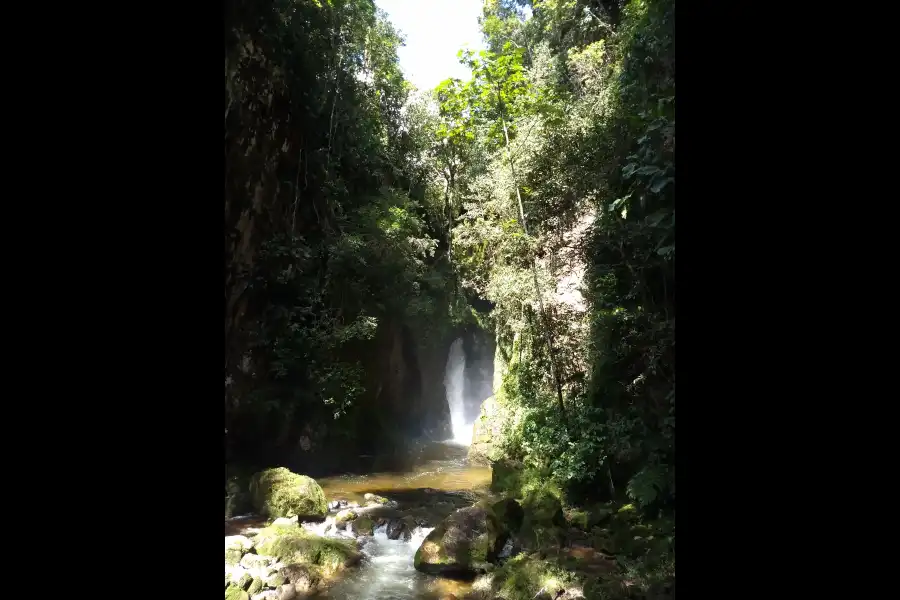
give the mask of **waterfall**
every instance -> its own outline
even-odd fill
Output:
[[[458,338],[452,343],[447,361],[444,380],[446,395],[451,417],[452,441],[466,445],[470,445],[474,420],[467,420],[466,415],[465,388],[465,372],[466,360],[462,338]]]

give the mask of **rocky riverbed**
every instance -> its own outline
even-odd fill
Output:
[[[552,600],[631,597],[636,585],[658,589],[660,599],[669,595],[674,564],[659,563],[660,582],[638,582],[629,567],[656,554],[674,539],[672,522],[639,522],[634,506],[606,504],[579,508],[563,506],[561,494],[540,473],[530,473],[514,463],[494,462],[489,480],[484,480],[484,472],[451,448],[451,458],[428,459],[411,472],[344,476],[316,481],[280,468],[257,473],[246,486],[232,495],[225,506],[251,507],[254,512],[225,520],[225,592],[227,600],[287,600],[310,598],[353,600]],[[427,483],[437,483],[447,489],[427,487]]]

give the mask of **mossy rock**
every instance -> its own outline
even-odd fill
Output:
[[[265,578],[264,585],[270,588],[276,588],[281,585],[285,584],[287,581],[284,575],[280,572],[276,572],[271,574]]]
[[[374,521],[369,517],[364,515],[359,517],[353,521],[353,527],[355,532],[360,535],[373,535],[374,527]]]
[[[238,565],[243,555],[243,551],[239,549],[225,549],[225,564],[230,565]]]
[[[238,587],[243,590],[245,590],[249,587],[252,582],[253,578],[250,574],[245,572],[239,579],[235,584]]]
[[[357,519],[358,513],[351,509],[345,509],[338,512],[335,516],[335,523],[342,523],[356,519]]]
[[[489,507],[478,505],[458,510],[449,516],[427,536],[417,551],[414,560],[414,568],[422,572],[450,577],[460,577],[490,570],[509,534],[508,530],[502,525]]]
[[[328,511],[325,495],[321,487],[312,478],[294,473],[283,467],[264,470],[254,475],[249,486],[254,506],[263,516],[274,517],[324,518]]]
[[[364,494],[364,499],[369,503],[373,503],[381,505],[386,505],[390,502],[388,499],[371,493]]]
[[[293,529],[269,527],[260,531],[257,536],[258,553],[274,557],[281,562],[287,564],[316,565],[328,576],[360,561],[361,555],[352,542],[321,537],[300,528]]]
[[[509,560],[499,569],[495,572],[492,581],[492,592],[498,597],[510,600],[521,600],[537,598],[555,598],[568,587],[578,583],[578,579],[574,574],[563,569],[555,561],[542,559],[536,555],[530,556],[523,554]]]
[[[538,490],[527,494],[523,500],[522,505],[527,523],[544,525],[565,526],[565,519],[561,503],[558,497],[542,490]]]
[[[501,459],[490,464],[492,468],[490,490],[497,493],[504,493],[512,497],[518,497],[520,493],[524,471],[524,465],[520,462],[507,459]]]
[[[517,533],[521,528],[524,518],[524,511],[521,505],[515,499],[504,499],[492,504],[491,508],[500,523],[511,533]]]
[[[246,590],[249,595],[252,596],[258,593],[263,589],[264,585],[262,579],[255,577],[250,585]]]
[[[603,523],[609,519],[613,513],[611,509],[599,506],[595,507],[580,509],[570,509],[565,512],[565,519],[570,525],[588,533],[594,527]]]
[[[245,591],[239,587],[235,585],[229,585],[225,590],[225,600],[249,600],[249,594]]]

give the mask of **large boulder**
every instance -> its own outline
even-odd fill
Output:
[[[259,532],[256,539],[256,547],[259,554],[275,557],[278,561],[286,565],[297,564],[315,566],[319,572],[329,577],[347,567],[354,565],[360,561],[361,555],[352,542],[318,536],[298,527],[294,529],[279,527],[269,527]]]
[[[289,517],[298,516],[301,520],[305,518],[316,519],[324,518],[328,511],[327,502],[323,490],[312,478],[294,473],[283,467],[264,470],[254,475],[249,486],[254,506],[262,515],[272,517]]]
[[[536,549],[563,544],[566,522],[561,502],[558,496],[554,494],[552,488],[548,487],[529,490],[522,501],[524,516],[519,538],[527,548]]]
[[[508,530],[500,520],[490,506],[478,505],[456,510],[428,535],[416,553],[413,566],[421,572],[449,577],[462,577],[489,570],[491,563],[495,562],[509,534]]]

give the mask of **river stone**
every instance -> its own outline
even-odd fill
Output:
[[[310,568],[305,565],[297,564],[290,564],[281,569],[279,573],[288,583],[293,585],[299,591],[304,593],[314,588],[318,582],[318,578],[314,572],[312,572]]]
[[[260,592],[263,588],[263,581],[259,577],[255,577],[250,585],[246,590],[248,594],[252,596]]]
[[[509,534],[489,506],[473,506],[455,511],[428,535],[415,554],[414,565],[415,569],[425,573],[448,576],[464,576],[488,571],[491,567],[490,563],[495,561]]]
[[[353,520],[358,517],[358,513],[350,509],[346,509],[337,513],[335,517],[335,523],[341,523]]]
[[[372,536],[374,529],[374,524],[372,519],[368,516],[362,515],[357,518],[353,523],[354,531],[359,535]]]
[[[270,517],[286,517],[299,516],[300,520],[307,519],[321,519],[327,514],[328,508],[323,490],[313,478],[294,473],[284,467],[280,467],[256,473],[251,480],[250,491],[254,506],[262,515]]]
[[[247,537],[243,535],[225,536],[225,549],[237,549],[246,551],[253,547],[253,542]]]
[[[240,561],[241,566],[249,570],[269,566],[274,560],[274,558],[255,554],[246,554]]]
[[[232,584],[225,591],[225,600],[249,600],[249,594],[237,586]]]
[[[387,505],[389,502],[389,500],[383,497],[371,493],[367,493],[364,495],[364,499],[371,504],[382,505]]]
[[[253,580],[253,576],[246,572],[245,571],[235,583],[235,585],[243,590],[245,590],[249,587]]]
[[[278,600],[279,595],[276,590],[266,590],[251,597],[251,600]]]
[[[387,539],[396,540],[401,537],[401,536],[406,529],[406,525],[403,521],[396,519],[388,522],[386,529]]]
[[[292,527],[298,525],[298,520],[296,516],[291,518],[285,517],[280,517],[274,520],[271,526]]]

